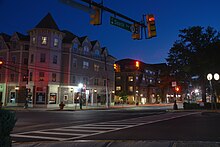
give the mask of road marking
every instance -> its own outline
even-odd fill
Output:
[[[98,135],[105,133],[127,129],[149,124],[165,121],[182,117],[200,113],[201,112],[194,112],[190,113],[186,113],[182,114],[175,113],[177,114],[168,113],[160,116],[159,120],[157,116],[146,116],[135,118],[113,121],[96,123],[90,124],[86,124],[75,126],[70,126],[58,128],[51,129],[47,129],[36,131],[31,131],[14,134],[11,134],[12,137],[29,138],[37,139],[54,140],[62,141],[77,140],[81,138]],[[65,135],[61,137],[49,137],[52,135]],[[44,136],[39,136],[39,135],[39,134],[46,135]],[[38,135],[32,135],[33,133],[38,134]],[[80,133],[72,133],[75,131]],[[75,136],[73,137],[68,137],[70,136]],[[172,116],[175,115],[177,116]],[[153,119],[155,120],[150,120]],[[84,132],[82,133],[79,132]]]

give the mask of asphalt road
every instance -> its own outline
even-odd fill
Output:
[[[220,115],[219,113],[183,111],[171,112],[167,112],[163,110],[155,110],[128,108],[130,109],[108,110],[64,111],[21,111],[17,112],[18,121],[11,135],[14,142],[18,143],[19,142],[46,141],[83,141],[88,140],[98,141],[103,140],[126,141],[130,140],[137,141],[146,140],[150,141],[157,140],[161,141],[164,140],[193,141],[209,141],[213,142],[220,141],[220,126],[219,128],[220,120]]]

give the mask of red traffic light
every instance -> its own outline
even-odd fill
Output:
[[[176,92],[179,92],[180,91],[180,87],[176,86],[175,89]]]

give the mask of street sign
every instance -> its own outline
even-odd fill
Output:
[[[128,23],[118,19],[114,17],[110,17],[110,24],[113,25],[114,25],[121,28],[131,32],[134,30],[132,25]]]

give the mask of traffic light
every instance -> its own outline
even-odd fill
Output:
[[[120,72],[120,65],[116,64],[114,64],[114,68],[115,72]]]
[[[155,18],[153,14],[150,14],[146,16],[147,25],[148,29],[148,36],[149,38],[156,37],[156,29],[155,22]]]
[[[3,62],[4,61],[0,60],[0,69],[3,65]]]
[[[136,40],[140,40],[141,39],[140,30],[140,25],[136,23],[134,23],[133,25],[133,29],[132,33],[133,31],[132,35],[132,39]]]
[[[139,61],[136,61],[135,64],[136,68],[139,69],[140,65]]]
[[[101,9],[95,6],[93,6],[93,8],[94,12],[92,14],[91,12],[90,19],[91,17],[90,24],[95,25],[100,25],[101,23]]]
[[[176,92],[179,92],[180,91],[180,87],[178,86],[176,86],[175,89]]]

